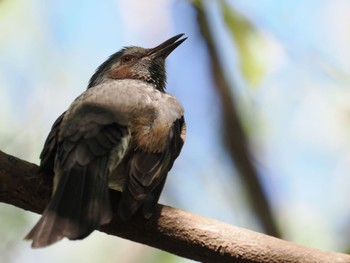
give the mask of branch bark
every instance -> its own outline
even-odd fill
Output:
[[[127,222],[122,221],[115,216],[111,223],[102,227],[100,231],[158,248],[183,257],[204,262],[304,262],[350,262],[350,256],[344,254],[329,252],[308,248],[262,234],[233,226],[164,205],[158,205],[155,215],[150,220],[144,220],[140,215]],[[0,151],[0,201],[33,212],[42,213],[50,198],[52,186],[48,175],[38,173],[38,166],[7,154]],[[118,193],[111,190],[112,203],[116,202]]]

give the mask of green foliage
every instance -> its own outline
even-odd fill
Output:
[[[2,235],[2,239],[0,245],[0,262],[10,262],[9,260],[13,255],[19,248],[19,245],[23,245],[18,241],[22,241],[23,237],[23,233],[25,232],[28,227],[28,223],[29,221],[26,212],[22,210],[16,208],[5,204],[0,204],[1,215],[0,220],[0,232]]]
[[[240,68],[244,77],[252,86],[256,86],[260,83],[265,72],[265,69],[259,55],[262,42],[262,37],[253,24],[244,16],[227,3],[225,0],[220,1],[220,6],[223,18],[232,36],[235,43],[236,43],[240,58]]]

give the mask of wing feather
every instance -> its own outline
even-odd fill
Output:
[[[49,245],[65,237],[72,239],[81,239],[87,236],[100,225],[108,223],[111,219],[112,214],[110,205],[108,185],[109,173],[108,165],[111,151],[116,148],[121,141],[125,136],[129,136],[129,131],[127,127],[119,125],[107,114],[100,113],[99,119],[94,112],[94,121],[85,125],[77,118],[73,120],[67,132],[60,131],[59,123],[64,122],[64,115],[62,115],[54,126],[44,147],[42,158],[42,164],[46,167],[53,164],[53,156],[56,151],[55,170],[55,176],[59,176],[58,184],[51,200],[39,221],[26,238],[33,240],[32,247],[41,247]],[[88,119],[89,112],[84,113]]]
[[[122,194],[122,199],[119,205],[118,211],[119,215],[122,219],[127,219],[131,217],[142,204],[143,206],[143,214],[147,219],[151,216],[155,206],[157,203],[164,185],[168,172],[172,167],[175,160],[178,156],[184,143],[185,128],[185,124],[183,116],[173,123],[168,135],[168,143],[164,150],[159,153],[149,152],[139,149],[136,150],[132,155],[129,162],[129,176]]]
[[[40,155],[41,162],[40,165],[40,170],[45,170],[49,171],[53,173],[53,171],[55,156],[57,148],[57,144],[58,136],[60,129],[60,125],[64,117],[66,112],[64,112],[56,119],[46,140],[42,151]]]

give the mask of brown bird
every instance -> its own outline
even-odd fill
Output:
[[[126,220],[133,216],[140,209],[145,218],[150,218],[158,201],[168,173],[179,154],[184,143],[186,131],[184,117],[184,109],[175,97],[165,92],[166,82],[165,58],[184,41],[182,33],[171,38],[154,48],[148,49],[140,47],[127,47],[109,57],[97,70],[90,80],[88,87],[55,122],[47,138],[41,154],[41,169],[54,175],[53,196],[38,222],[25,238],[33,241],[31,246],[35,248],[47,246],[66,237],[73,240],[84,238],[101,225],[109,223],[112,217],[108,188],[120,191],[121,195],[117,209],[119,217]]]

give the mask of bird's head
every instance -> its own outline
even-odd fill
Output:
[[[137,79],[145,81],[154,85],[158,90],[163,91],[165,90],[166,79],[165,60],[168,55],[183,42],[188,38],[179,39],[185,34],[179,34],[169,39],[157,46],[149,49],[140,47],[127,47],[112,55],[103,63],[99,67],[95,73],[91,78],[88,87],[90,88],[112,79]]]

